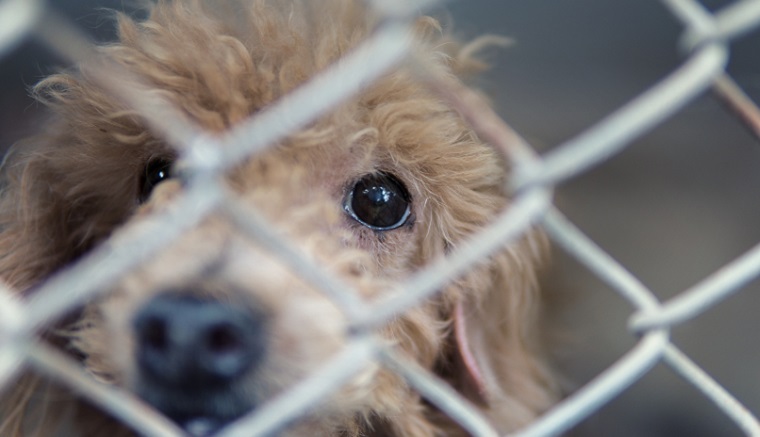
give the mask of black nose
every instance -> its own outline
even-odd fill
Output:
[[[203,299],[179,293],[161,294],[147,303],[137,314],[134,320],[137,365],[142,382],[188,393],[202,393],[230,385],[261,362],[265,349],[265,324],[262,316],[247,308],[234,306],[216,301]]]

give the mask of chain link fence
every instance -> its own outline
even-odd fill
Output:
[[[150,128],[184,151],[189,165],[188,190],[177,201],[180,207],[158,217],[116,246],[104,244],[68,269],[45,282],[29,300],[16,300],[11,289],[0,292],[0,328],[10,337],[23,340],[5,343],[0,349],[0,384],[7,384],[24,363],[79,392],[140,433],[153,436],[182,436],[182,430],[132,397],[112,387],[94,382],[75,362],[43,343],[27,341],[39,330],[90,299],[212,212],[226,214],[244,232],[250,234],[336,302],[356,328],[345,350],[303,382],[221,432],[224,437],[268,435],[337,388],[372,359],[401,375],[411,386],[475,436],[498,435],[480,414],[466,405],[450,387],[373,341],[372,330],[431,296],[451,278],[467,270],[474,263],[517,238],[536,222],[541,225],[556,244],[629,302],[634,310],[626,325],[639,342],[619,360],[515,436],[553,436],[573,428],[649,372],[656,363],[664,363],[691,384],[748,435],[760,435],[760,425],[754,415],[670,340],[671,329],[699,316],[738,290],[760,272],[760,244],[666,302],[661,302],[650,289],[583,233],[552,204],[553,188],[602,164],[707,91],[715,93],[741,122],[760,136],[760,111],[725,71],[731,41],[760,25],[760,0],[735,1],[712,13],[693,0],[661,0],[665,8],[684,26],[679,46],[688,55],[682,65],[652,87],[575,138],[541,156],[469,89],[417,69],[420,81],[438,93],[468,120],[480,137],[506,154],[515,165],[510,187],[515,197],[511,208],[446,259],[429,266],[407,280],[402,293],[370,305],[357,300],[353,292],[302,257],[272,231],[262,216],[237,204],[216,179],[241,160],[261,152],[361,90],[400,62],[416,64],[408,28],[419,10],[431,6],[435,0],[375,0],[371,7],[387,18],[355,51],[284,99],[220,137],[211,136],[171,115],[173,110],[110,79],[114,73],[107,64],[100,71],[102,85],[154,121]],[[39,0],[0,0],[0,57],[6,54],[22,39],[32,35],[72,63],[93,57],[91,43]]]

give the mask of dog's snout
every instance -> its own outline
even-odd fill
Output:
[[[152,299],[139,310],[134,320],[138,369],[143,380],[188,391],[204,390],[215,386],[229,384],[256,366],[265,352],[265,328],[262,316],[249,309],[181,294],[165,294]]]

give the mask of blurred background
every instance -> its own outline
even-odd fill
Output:
[[[610,160],[557,188],[556,204],[581,229],[633,273],[663,301],[673,297],[760,242],[760,144],[709,92]],[[512,37],[517,43],[509,49],[488,52],[493,67],[477,82],[494,101],[499,113],[538,150],[547,151],[578,134],[670,73],[684,60],[676,47],[683,28],[660,3],[623,0],[459,0],[446,3],[458,35],[468,39],[488,32]],[[549,315],[561,328],[564,341],[554,353],[571,390],[581,386],[614,362],[637,342],[625,328],[633,308],[573,260],[556,249],[548,285],[560,304]],[[739,429],[694,388],[662,364],[583,423],[572,434],[582,436],[649,436],[688,437],[742,435]],[[697,318],[673,329],[672,337],[677,345],[754,413],[760,412],[760,347],[754,333],[759,331],[760,285],[757,280]],[[0,148],[5,148],[43,122],[39,106],[28,98],[28,87],[66,64],[46,48],[28,39],[0,60]],[[113,39],[113,24],[102,8],[125,9],[123,0],[58,1],[52,5],[97,40]],[[728,71],[752,98],[760,101],[760,31],[735,41]],[[705,0],[705,6],[714,10],[732,2]]]

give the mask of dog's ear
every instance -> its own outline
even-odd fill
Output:
[[[464,300],[460,300],[455,303],[453,319],[453,333],[456,345],[455,349],[456,353],[451,363],[456,367],[458,375],[457,381],[459,390],[469,399],[479,405],[483,406],[487,405],[487,392],[486,383],[481,364],[481,359],[476,358],[472,344],[474,339],[472,330],[469,326],[468,317],[466,313]]]
[[[42,136],[17,143],[8,153],[3,161],[0,197],[0,279],[7,285],[20,292],[24,292],[69,259],[74,248],[66,246],[69,225],[77,219],[76,205],[68,207],[59,200],[59,188],[65,184],[65,177],[53,172],[48,164],[47,154],[57,149]]]
[[[73,234],[83,235],[93,229],[84,229],[80,232],[72,232],[87,204],[80,197],[65,197],[61,192],[61,187],[67,187],[64,191],[71,192],[60,168],[51,167],[50,153],[64,155],[69,151],[43,134],[17,144],[6,155],[1,166],[0,193],[0,284],[19,295],[27,294],[44,278],[73,258],[83,248],[72,243]],[[88,414],[88,423],[101,423],[103,415],[90,413],[85,404],[76,402],[68,391],[30,371],[22,370],[8,386],[0,387],[0,437],[21,437],[25,436],[52,437],[75,415]],[[69,165],[76,166],[76,157],[69,156]],[[57,338],[50,338],[54,344]]]
[[[46,196],[50,191],[43,186],[47,181],[43,175],[34,177],[39,167],[38,154],[20,153],[18,149],[11,149],[4,158],[2,168],[2,189],[0,193],[0,281],[5,288],[22,294],[49,269],[46,265],[54,255],[51,241],[48,227],[42,226],[41,220],[53,207]],[[52,435],[44,429],[55,429],[60,424],[50,422],[53,418],[42,405],[46,402],[35,402],[48,387],[39,377],[29,372],[22,371],[20,375],[14,375],[14,382],[0,391],[0,436],[19,437],[32,434],[44,437]],[[34,417],[35,424],[31,424],[30,417]]]
[[[452,361],[455,370],[454,383],[463,395],[482,408],[500,431],[527,423],[556,401],[557,390],[541,354],[537,329],[540,305],[535,265],[544,257],[542,236],[535,231],[508,250],[495,256],[488,265],[474,274],[480,276],[463,282],[474,285],[474,289],[466,290],[454,305],[452,336],[456,354]],[[479,289],[487,284],[487,290]]]
[[[35,155],[22,156],[14,146],[8,153],[3,161],[2,174],[2,192],[0,192],[0,277],[5,285],[20,290],[28,288],[35,279],[42,276],[39,270],[45,261],[39,259],[48,256],[38,243],[45,239],[47,231],[40,220],[43,213],[51,208],[51,204],[38,198],[38,194],[45,194],[45,190],[39,190],[40,178],[33,175],[37,166]]]

